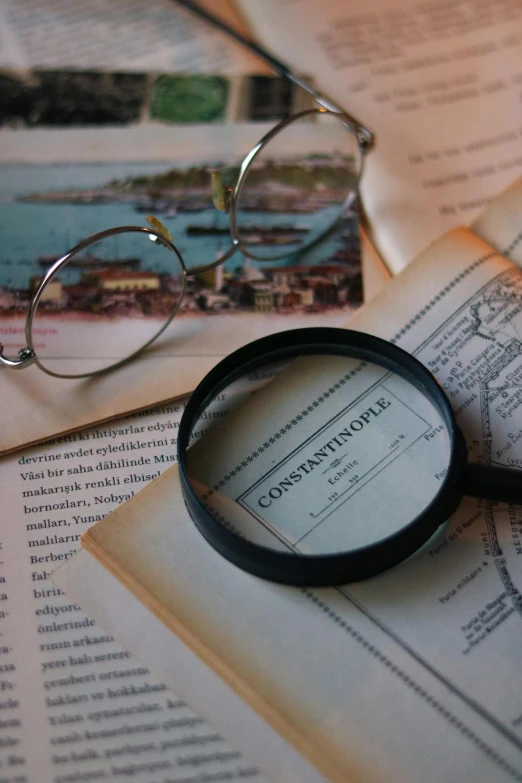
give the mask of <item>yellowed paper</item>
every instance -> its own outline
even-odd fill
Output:
[[[2,780],[23,776],[32,783],[48,783],[77,777],[115,781],[127,778],[140,781],[185,779],[217,777],[267,783],[241,746],[242,733],[218,731],[203,708],[207,703],[226,710],[233,724],[241,699],[222,699],[224,684],[163,627],[164,642],[156,646],[185,682],[197,685],[199,697],[187,704],[181,691],[168,689],[162,673],[157,678],[107,630],[104,617],[99,625],[48,579],[50,571],[61,563],[69,564],[84,531],[169,467],[175,456],[175,436],[184,405],[172,404],[67,436],[63,441],[26,449],[0,460],[0,573],[1,739]],[[121,620],[132,617],[149,652],[151,632],[144,606],[125,607],[123,602],[115,609]],[[264,737],[274,751],[285,749],[283,741],[252,712],[255,737]],[[110,593],[101,565],[94,561],[99,571],[93,577],[101,597]],[[289,747],[296,783],[308,765]],[[312,777],[301,777],[309,783],[320,783],[312,769]]]
[[[413,0],[371,0],[362,7],[359,3],[330,0],[320,3],[303,0],[283,4],[277,1],[235,0],[249,26],[263,43],[298,71],[314,78],[319,88],[377,133],[377,145],[368,158],[362,185],[362,196],[378,249],[394,274],[412,260],[426,245],[451,228],[474,221],[485,205],[521,173],[519,96],[520,90],[520,43],[522,32],[522,10],[519,4],[487,2],[478,9],[475,3],[459,0],[448,5],[428,6]]]
[[[501,252],[505,257],[522,266],[522,179],[519,179],[492,201],[488,207],[472,225],[472,231]]]
[[[173,634],[162,616],[150,611],[146,601],[137,600],[118,579],[87,551],[81,549],[76,557],[53,575],[53,582],[75,601],[77,596],[89,616],[97,615],[101,627],[108,628],[117,623],[119,640],[124,644],[129,628],[123,619],[132,616],[134,628],[139,626],[142,646],[138,656],[143,659],[154,655],[154,663],[149,662],[164,684],[177,683],[176,694],[188,700],[192,708],[206,716],[210,723],[219,723],[221,732],[244,754],[244,767],[248,770],[248,762],[262,769],[270,756],[271,781],[285,783],[325,783],[326,779],[269,724],[217,674],[202,658],[194,654],[190,640],[185,634]],[[267,779],[259,773],[255,777],[256,783],[262,783]],[[100,604],[105,606],[105,616],[98,615]],[[135,648],[136,636],[130,632],[131,645]],[[345,779],[342,783],[355,783],[356,778]],[[92,611],[86,595],[92,596]],[[109,594],[112,600],[105,600]]]
[[[515,551],[506,536],[504,570],[497,571],[495,551],[485,552],[481,534],[487,521],[474,501],[464,503],[447,528],[415,558],[373,580],[338,590],[295,590],[263,582],[236,569],[214,552],[197,530],[184,509],[175,468],[87,533],[82,544],[120,581],[331,780],[453,780],[508,780],[519,765],[516,694],[504,684],[512,681],[519,660],[509,652],[519,635],[517,616],[503,582],[508,579],[517,596],[521,579]],[[521,284],[520,272],[477,237],[462,229],[447,234],[350,320],[350,326],[370,331],[413,351],[427,339],[430,352],[441,328],[456,341],[466,322],[465,314],[502,279],[507,287]],[[463,631],[474,616],[493,617],[498,606],[504,620],[487,645],[478,631]],[[464,404],[458,418],[468,434],[475,431],[469,412],[477,409]],[[438,379],[445,384],[456,357],[447,368],[437,366]],[[489,661],[492,653],[503,663],[493,677]],[[389,679],[380,661],[390,661],[391,672],[404,672]],[[482,576],[467,588],[478,560]],[[489,751],[476,750],[469,737],[477,737]],[[466,728],[463,735],[454,731],[455,719]],[[260,422],[264,438],[271,422]],[[415,742],[403,743],[414,732]]]
[[[158,71],[194,73],[224,73],[259,72],[264,67],[257,58],[181,8],[163,0],[153,0],[145,6],[125,0],[101,0],[85,15],[65,0],[55,0],[52,4],[36,9],[31,3],[6,1],[3,5],[0,16],[0,32],[2,40],[0,66],[25,68],[36,67],[149,72]],[[241,18],[228,0],[206,0],[210,10],[241,31],[246,31]]]
[[[385,263],[365,230],[362,227],[360,231],[361,243],[361,253],[365,302],[369,302],[390,280],[392,276],[387,268]]]

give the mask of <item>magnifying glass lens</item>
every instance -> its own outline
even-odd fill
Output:
[[[443,416],[420,383],[406,373],[400,375],[376,363],[349,356],[318,354],[296,357],[282,365],[266,364],[239,378],[206,401],[192,429],[192,440],[186,456],[187,474],[192,489],[212,517],[244,539],[267,548],[303,556],[337,554],[379,544],[404,529],[425,512],[439,492],[451,461],[451,439]]]

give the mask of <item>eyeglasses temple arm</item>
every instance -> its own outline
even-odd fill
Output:
[[[375,142],[375,137],[372,132],[328,97],[316,90],[310,82],[294,73],[286,64],[276,58],[250,38],[248,38],[192,0],[170,0],[184,8],[213,26],[253,52],[264,61],[280,75],[284,77],[307,92],[322,106],[328,110],[345,114],[355,130],[361,147],[365,152],[370,150]]]

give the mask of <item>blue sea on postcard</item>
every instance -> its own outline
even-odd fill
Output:
[[[0,165],[0,284],[10,289],[27,289],[31,280],[43,274],[47,260],[61,256],[77,243],[95,233],[118,226],[146,226],[147,213],[156,214],[172,234],[189,270],[191,266],[212,262],[230,246],[227,216],[205,203],[187,205],[177,210],[152,195],[140,203],[129,196],[124,201],[102,200],[98,192],[111,182],[163,174],[176,166],[174,162],[28,165]],[[258,226],[269,220],[272,226],[291,226],[304,231],[314,229],[314,221],[324,221],[325,214],[267,213],[257,210],[251,220]],[[342,245],[338,234],[333,236],[299,257],[299,264],[313,265],[329,260]],[[125,259],[133,254],[134,237],[130,234],[113,238],[112,252],[115,259]],[[79,203],[69,196],[61,200],[52,196],[59,192],[89,193],[91,191],[98,193],[98,199],[84,200]],[[244,260],[239,252],[227,262],[225,269],[238,271]],[[68,271],[68,283],[74,283],[79,271],[72,268]],[[293,262],[291,255],[286,259],[275,262],[276,267],[286,265]],[[160,274],[169,270],[155,268],[151,257],[151,268]],[[255,261],[249,261],[253,267],[264,266]]]
[[[232,245],[228,216],[213,207],[212,164],[157,163],[36,165],[0,165],[0,339],[6,356],[14,357],[28,342],[49,371],[72,376],[102,370],[147,345],[176,313],[175,326],[159,338],[164,349],[177,356],[221,355],[265,334],[314,324],[339,326],[363,301],[357,215],[354,211],[325,238],[321,234],[340,212],[352,181],[344,159],[317,154],[304,157],[267,160],[249,170],[250,183],[241,190],[240,234],[250,258],[238,252],[214,269],[190,275],[191,269],[217,261]],[[187,275],[167,242],[139,231],[118,233],[78,249],[66,264],[52,265],[80,242],[108,229],[125,226],[146,227],[149,214],[160,220],[164,228],[152,225],[159,232],[169,231],[188,271]],[[223,200],[236,172],[220,168],[221,187],[214,176],[215,192]],[[24,333],[29,323],[30,337]]]

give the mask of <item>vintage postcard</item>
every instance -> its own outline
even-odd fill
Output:
[[[117,231],[75,252],[47,283],[34,315],[29,335],[42,367],[57,375],[73,377],[103,370],[125,358],[156,337],[176,315],[145,357],[148,393],[142,380],[143,368],[125,375],[125,395],[114,395],[113,384],[121,391],[123,381],[100,375],[95,388],[81,386],[97,399],[82,400],[81,410],[90,409],[90,418],[72,416],[70,429],[188,393],[215,362],[246,342],[269,333],[309,325],[341,326],[363,300],[357,212],[352,211],[328,233],[352,184],[354,162],[345,144],[345,129],[325,128],[311,118],[287,129],[255,159],[237,206],[237,227],[244,252],[234,249],[229,215],[216,210],[212,197],[212,173],[218,171],[225,184],[233,184],[242,160],[256,142],[283,117],[300,107],[298,96],[281,88],[282,80],[265,77],[198,77],[199,117],[188,122],[167,112],[183,89],[192,89],[195,77],[162,76],[158,78],[105,74],[98,109],[93,103],[95,75],[34,73],[17,98],[14,89],[2,120],[0,176],[0,339],[5,357],[13,358],[27,345],[26,322],[32,298],[49,269],[69,251],[99,232]],[[2,383],[16,410],[22,385],[29,399],[35,397],[28,386],[45,384],[36,368],[17,373],[3,372]],[[174,243],[177,254],[139,229],[158,225],[158,219]],[[45,94],[51,95],[61,126],[48,127]],[[194,273],[223,257],[224,262],[209,272]],[[121,125],[115,137],[114,113],[119,105]],[[67,84],[76,100],[67,104]],[[62,431],[56,424],[45,436]],[[75,126],[76,118],[92,125]],[[31,112],[24,97],[30,92]],[[153,87],[143,91],[143,79]],[[74,382],[69,381],[68,392],[72,396]],[[69,412],[77,407],[68,400]]]

